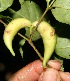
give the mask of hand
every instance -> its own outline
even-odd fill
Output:
[[[43,69],[42,62],[39,60],[37,60],[33,62],[24,67],[14,74],[9,80],[10,81],[70,81],[70,73],[66,72],[64,72],[60,71],[61,65],[61,63],[55,60],[50,60],[48,63],[48,64],[50,67],[45,68],[47,69]]]

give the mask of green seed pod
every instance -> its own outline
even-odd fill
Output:
[[[43,67],[46,68],[46,64],[50,58],[55,48],[56,42],[56,36],[54,28],[47,23],[48,22],[42,21],[38,26],[37,30],[40,34],[43,40],[44,46],[44,56],[43,63]],[[15,19],[9,23],[5,29],[3,38],[4,40],[4,42],[8,49],[9,49],[13,56],[15,56],[15,54],[12,48],[12,41],[17,32],[22,28],[26,27],[30,27],[34,26],[32,27],[37,26],[35,25],[39,22],[37,21],[32,23],[28,20],[23,18],[18,18],[16,19]]]
[[[37,29],[41,36],[43,41],[44,47],[44,56],[43,63],[43,67],[46,68],[46,64],[50,58],[55,48],[56,42],[56,36],[54,28],[46,22],[44,21],[42,21],[38,26],[38,28]],[[37,23],[38,22],[34,22],[33,25],[35,26]]]
[[[12,41],[17,32],[22,28],[26,27],[30,27],[31,26],[31,22],[28,20],[24,18],[19,18],[12,20],[7,26],[5,29],[3,38],[4,40],[4,42],[8,49],[9,49],[13,56],[15,56],[15,54],[12,48]]]

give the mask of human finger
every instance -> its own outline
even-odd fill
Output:
[[[47,68],[45,72],[42,73],[38,81],[60,81],[60,76],[58,71],[52,68]]]
[[[53,68],[57,70],[60,70],[61,66],[61,63],[59,61],[55,60],[49,60],[48,65]]]
[[[43,70],[42,63],[40,60],[37,60],[33,62],[24,67],[13,75],[9,80],[10,81],[37,81],[39,77]]]
[[[64,72],[60,71],[59,74],[60,72],[60,76],[62,80],[63,81],[70,81],[70,73],[68,72]]]

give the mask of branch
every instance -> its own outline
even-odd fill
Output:
[[[6,27],[7,25],[8,24],[4,23],[0,18],[0,22]]]
[[[38,26],[41,22],[48,11],[50,8],[51,10],[51,7],[55,1],[56,0],[54,0],[50,3],[49,7],[47,7],[43,14],[34,28],[34,32],[33,30],[30,36],[30,39],[32,39],[33,35],[36,30]]]
[[[43,59],[43,58],[39,52],[36,48],[31,40],[22,35],[22,34],[19,33],[17,34],[23,38],[28,41],[28,42],[32,47],[38,55],[42,61]]]

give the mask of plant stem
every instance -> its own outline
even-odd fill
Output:
[[[51,7],[56,0],[54,0],[50,3],[49,7],[51,8]]]
[[[36,52],[42,61],[43,59],[43,58],[39,52],[34,45],[32,41],[32,37],[38,26],[41,22],[48,11],[50,8],[51,10],[51,7],[53,4],[55,0],[53,0],[50,4],[46,9],[43,14],[34,28],[34,32],[33,30],[30,36],[30,39],[26,38],[26,37],[19,33],[17,34],[26,40],[28,41],[28,42]]]
[[[0,18],[0,22],[6,27],[7,25],[8,24],[4,23]]]
[[[34,28],[34,31],[31,33],[30,38],[31,40],[33,36],[33,35],[36,30],[38,26],[41,22],[48,11],[50,8],[51,10],[51,7],[55,1],[56,0],[53,0],[50,4],[46,9],[42,15],[38,22]]]
[[[43,60],[43,58],[39,52],[34,45],[32,41],[29,41],[29,43],[33,48],[36,52],[37,53],[41,60]]]
[[[41,17],[38,22],[34,28],[34,29],[31,34],[30,37],[31,40],[33,36],[33,35],[36,30],[38,26],[41,22],[48,10],[49,9],[46,9]]]
[[[39,56],[42,61],[43,59],[43,58],[39,52],[34,45],[32,41],[32,40],[29,39],[22,35],[22,34],[19,33],[17,34],[23,38],[28,41],[28,42],[32,47],[38,55]]]

